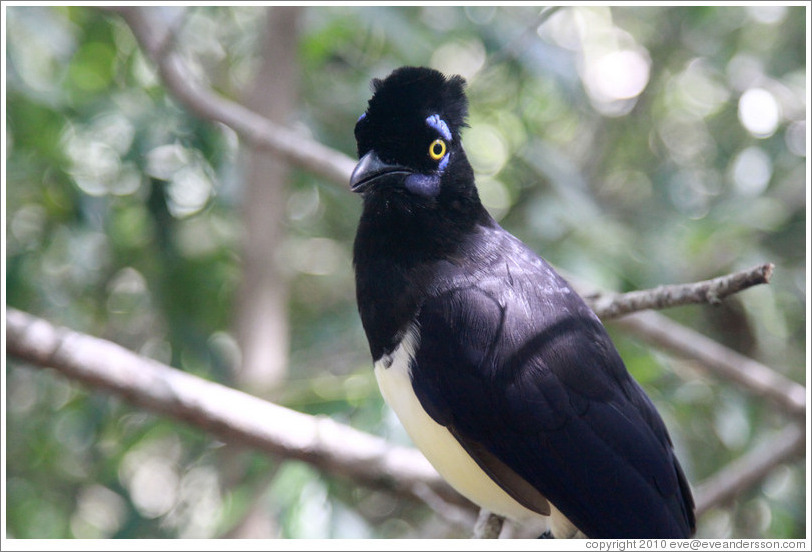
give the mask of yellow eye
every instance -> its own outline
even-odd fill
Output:
[[[445,155],[447,150],[446,143],[440,139],[436,139],[430,144],[428,153],[431,159],[435,161],[440,161]]]

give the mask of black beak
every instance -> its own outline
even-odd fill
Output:
[[[375,182],[393,176],[400,179],[404,176],[413,172],[405,166],[394,164],[389,164],[382,161],[373,150],[364,155],[359,161],[352,174],[350,180],[350,186],[352,191],[358,193],[363,193],[371,185]]]

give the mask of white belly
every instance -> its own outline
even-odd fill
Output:
[[[522,523],[538,521],[542,516],[522,506],[493,481],[475,462],[446,428],[438,424],[425,412],[413,390],[410,374],[410,362],[414,355],[417,337],[411,330],[393,353],[375,364],[375,374],[383,397],[400,419],[411,439],[445,480],[460,493],[476,504],[495,513]],[[385,367],[389,360],[391,365]],[[558,511],[553,510],[554,517]]]

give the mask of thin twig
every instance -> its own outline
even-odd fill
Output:
[[[662,349],[681,357],[697,361],[700,369],[737,384],[755,395],[767,398],[775,403],[787,414],[795,418],[804,419],[806,410],[806,391],[803,386],[787,378],[778,372],[660,314],[644,309],[658,309],[680,305],[700,303],[716,303],[728,296],[756,285],[769,283],[774,267],[773,263],[766,263],[752,268],[712,279],[694,283],[666,286],[620,294],[604,294],[592,291],[583,291],[587,286],[568,275],[598,316],[604,320],[618,318],[614,323],[625,330]]]
[[[802,454],[805,450],[806,437],[804,428],[793,423],[766,441],[766,442],[733,461],[696,487],[696,512],[697,518],[714,507],[728,502],[763,479],[776,467]]]
[[[281,156],[294,165],[306,169],[342,186],[346,186],[356,161],[342,153],[280,125],[276,124],[238,103],[228,100],[197,81],[180,54],[170,47],[174,42],[166,28],[143,7],[118,7],[110,10],[120,15],[128,25],[148,57],[157,65],[162,81],[174,98],[191,111],[202,118],[222,123],[230,127],[242,138],[256,148],[270,150]]]
[[[501,533],[505,520],[503,517],[496,515],[485,509],[481,509],[474,525],[472,538],[479,539],[498,539]]]
[[[347,477],[367,486],[386,489],[415,498],[420,499],[426,485],[439,497],[462,508],[472,508],[471,504],[454,491],[443,481],[421,453],[411,448],[391,446],[385,440],[323,417],[316,417],[291,410],[219,384],[207,381],[140,356],[113,343],[59,327],[24,312],[9,308],[6,315],[6,334],[8,354],[43,368],[50,367],[70,378],[110,392],[150,411],[164,414],[208,431],[224,441],[241,443],[272,454],[305,461],[334,474]]]
[[[800,420],[806,419],[806,391],[804,387],[761,363],[738,353],[698,332],[672,321],[668,317],[652,311],[643,311],[620,318],[613,323],[654,345],[678,356],[698,361],[695,367],[723,379],[734,382],[754,395],[769,399],[786,414]]]
[[[687,284],[658,286],[656,288],[620,294],[592,294],[585,297],[598,316],[603,319],[615,318],[631,312],[647,309],[661,309],[680,305],[704,303],[719,304],[725,297],[756,285],[769,283],[774,267],[773,263],[767,263],[745,270],[708,280]]]

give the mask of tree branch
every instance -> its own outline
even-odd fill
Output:
[[[140,356],[113,343],[60,327],[16,309],[8,308],[6,316],[7,353],[35,365],[53,368],[68,377],[117,395],[138,406],[181,420],[208,431],[227,442],[238,442],[272,454],[305,461],[333,474],[344,476],[367,486],[386,489],[418,499],[424,496],[426,486],[442,500],[475,511],[473,506],[444,482],[421,453],[411,448],[391,446],[384,440],[323,417],[316,417],[294,411],[219,384],[207,381]]]
[[[506,43],[486,61],[486,66],[494,66],[509,59],[514,59],[518,58],[520,54],[527,51],[528,43],[538,39],[538,33],[541,26],[554,14],[565,6],[548,6],[542,8],[534,19],[526,26],[524,31],[517,36]],[[482,73],[478,72],[474,78]]]
[[[385,489],[426,502],[454,523],[470,526],[476,515],[476,508],[447,485],[419,452],[412,448],[390,446],[382,439],[325,418],[303,414],[177,370],[140,356],[110,342],[75,332],[9,307],[6,316],[7,353],[41,368],[50,367],[70,378],[112,393],[148,410],[166,415],[208,431],[224,441],[245,444],[274,455],[305,461],[327,472],[352,479],[369,487]],[[767,443],[737,459],[697,486],[697,515],[732,498],[760,481],[776,466],[804,452],[805,433],[801,425],[793,424]],[[481,515],[475,534],[481,538],[494,536],[494,516]]]
[[[593,293],[584,297],[598,316],[603,319],[615,318],[631,312],[647,309],[661,309],[681,305],[703,303],[718,304],[726,297],[755,285],[769,283],[775,266],[771,262],[745,270],[708,280],[687,284],[658,286],[652,289],[636,291],[621,294],[615,293]]]
[[[295,165],[315,173],[339,185],[346,186],[356,161],[342,153],[280,125],[274,123],[238,103],[224,98],[196,80],[179,53],[171,49],[174,43],[169,26],[163,25],[144,8],[128,6],[106,9],[120,15],[128,25],[144,51],[156,65],[163,82],[173,97],[197,116],[227,125],[255,148],[273,151]]]
[[[779,432],[764,443],[729,464],[696,487],[696,516],[700,516],[713,507],[729,502],[741,493],[759,482],[776,467],[799,455],[804,453],[806,440],[804,427],[793,424]]]
[[[469,528],[475,525],[477,519],[476,508],[468,508],[455,504],[450,503],[438,495],[428,485],[418,484],[414,488],[415,494],[421,498],[426,505],[435,513],[450,523],[465,528]]]
[[[629,331],[660,348],[681,357],[697,360],[697,368],[726,380],[732,381],[755,395],[769,399],[785,413],[798,420],[804,420],[806,416],[806,388],[763,364],[738,353],[695,331],[675,322],[657,312],[647,311],[629,315],[615,321],[618,326]]]

